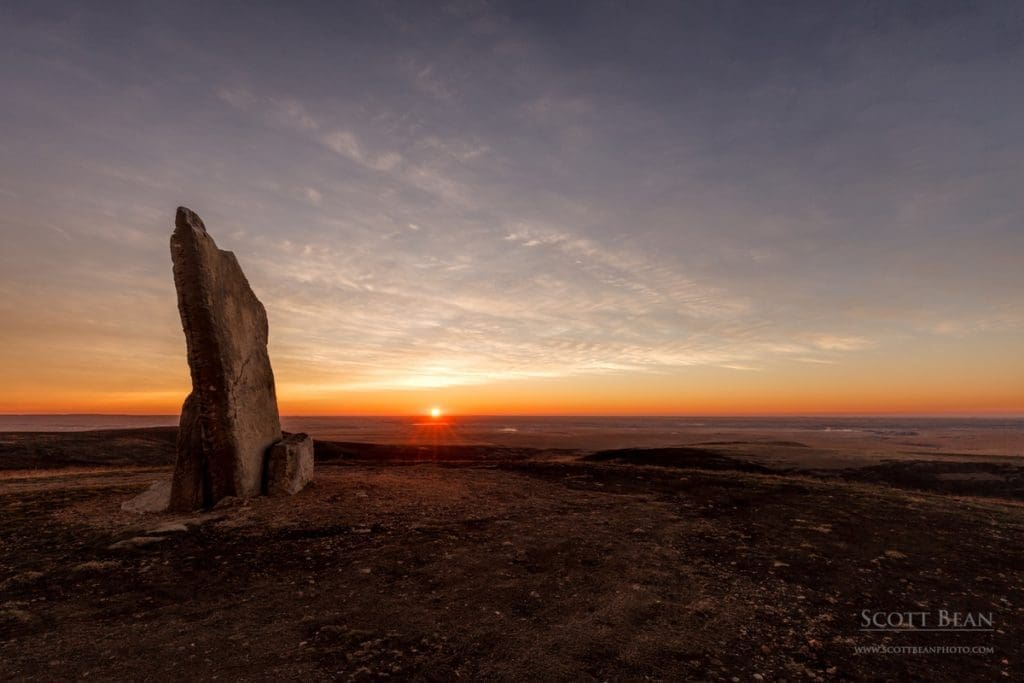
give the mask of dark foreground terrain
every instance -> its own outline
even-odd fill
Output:
[[[1024,654],[1024,511],[1019,462],[895,461],[848,469],[770,468],[728,446],[586,453],[473,447],[426,448],[320,444],[316,482],[293,499],[258,499],[191,516],[141,515],[122,511],[119,505],[168,473],[174,430],[0,436],[0,677],[11,679],[231,679],[624,680],[1021,680]],[[990,615],[993,624],[984,631],[862,631],[862,611],[927,613],[934,627],[941,611]],[[964,648],[959,652],[864,652],[858,648]]]

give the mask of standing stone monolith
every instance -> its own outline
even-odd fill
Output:
[[[256,297],[233,253],[218,249],[198,215],[183,206],[178,208],[170,244],[178,305],[186,340],[193,389],[182,406],[169,510],[186,511],[211,506],[227,496],[246,497],[261,494],[268,449],[282,439],[273,374],[267,351],[268,323],[265,308]]]

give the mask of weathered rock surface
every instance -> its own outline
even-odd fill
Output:
[[[267,352],[268,324],[265,309],[256,297],[233,253],[220,250],[207,232],[201,219],[191,210],[179,206],[170,245],[179,310],[186,339],[193,389],[182,407],[169,509],[182,512],[211,506],[226,496],[247,497],[261,493],[267,449],[281,438],[274,379]]]
[[[297,493],[313,479],[314,461],[313,439],[304,433],[291,435],[271,448],[267,461],[267,495],[284,495]]]

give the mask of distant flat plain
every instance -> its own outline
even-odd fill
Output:
[[[286,416],[281,419],[285,431],[308,433],[318,440],[374,444],[446,446],[494,446],[514,448],[559,449],[587,452],[625,448],[700,447],[721,450],[770,466],[828,468],[842,468],[888,459],[940,459],[946,461],[1004,461],[1016,458],[1024,460],[1024,418],[759,417],[597,417],[448,416],[436,421],[428,417]],[[0,415],[0,432],[56,432],[177,426],[177,416],[55,415]]]

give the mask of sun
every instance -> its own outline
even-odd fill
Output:
[[[430,409],[430,415],[432,419],[439,419],[442,415],[442,409],[436,406]]]

